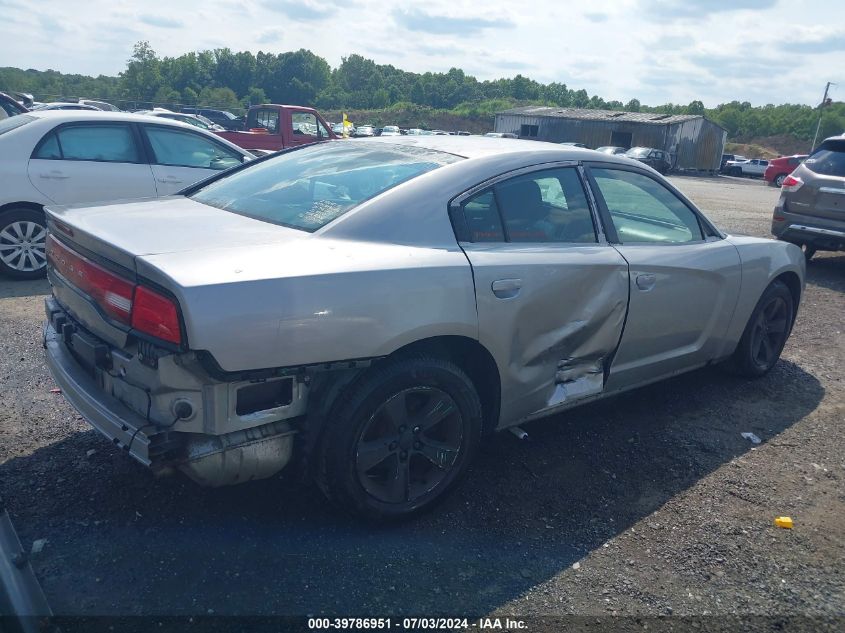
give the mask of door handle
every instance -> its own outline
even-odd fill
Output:
[[[52,171],[47,173],[40,173],[39,177],[43,179],[65,179],[69,178],[69,176],[57,170]]]
[[[638,274],[636,278],[636,284],[639,289],[643,291],[650,291],[654,286],[656,282],[656,275],[652,274]]]
[[[179,184],[183,182],[183,180],[168,176],[169,177],[161,178],[157,178],[157,181],[161,183],[168,184]]]
[[[493,281],[491,285],[491,289],[494,295],[502,299],[507,299],[516,297],[519,293],[521,288],[522,280],[517,278],[511,278],[509,279],[502,279]]]

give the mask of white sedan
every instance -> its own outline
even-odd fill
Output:
[[[72,111],[36,111],[0,120],[0,272],[19,280],[43,276],[46,263],[44,206],[97,203],[111,200],[167,196],[209,176],[254,158],[249,153],[220,137],[180,122],[131,114],[76,110]]]

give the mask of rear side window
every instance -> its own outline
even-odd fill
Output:
[[[561,242],[572,243],[597,241],[590,210],[582,185],[574,167],[535,172],[515,177],[495,185],[496,196],[504,220],[507,239],[512,242]]]
[[[144,126],[157,164],[163,165],[176,166],[221,170],[235,166],[242,162],[240,155],[230,149],[194,133],[179,130],[153,126]]]
[[[274,109],[259,109],[249,112],[247,120],[247,128],[262,128],[267,129],[269,133],[274,134],[279,133],[279,111]]]
[[[805,160],[804,165],[809,169],[817,174],[831,176],[845,177],[845,140],[838,140],[834,141],[825,141],[810,157]]]
[[[76,125],[59,129],[44,140],[36,152],[35,158],[58,158],[69,160],[134,163],[139,162],[139,153],[131,130],[128,125],[116,124],[114,125]]]
[[[679,243],[703,240],[702,232],[696,214],[674,194],[652,178],[638,173],[614,169],[592,168],[591,170],[606,205],[621,243]]]
[[[192,199],[205,204],[260,220],[307,231],[315,231],[365,201],[389,189],[439,167],[462,160],[457,155],[411,146],[334,141],[326,143],[311,145],[261,161],[207,185],[192,195]]]
[[[469,240],[473,242],[504,242],[504,236],[500,215],[493,189],[491,188],[474,196],[463,203],[462,208],[468,232]]]

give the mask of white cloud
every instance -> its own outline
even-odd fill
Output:
[[[63,0],[0,0],[0,56],[3,65],[97,75],[122,72],[135,42],[145,38],[160,55],[172,56],[217,45],[240,51],[310,49],[335,67],[353,51],[413,72],[444,71],[456,66],[484,80],[521,74],[543,82],[558,81],[607,99],[625,102],[634,97],[647,104],[686,103],[699,98],[709,106],[738,99],[758,104],[792,102],[815,104],[827,80],[845,85],[845,39],[845,3],[828,0],[806,0],[799,11],[789,10],[785,0],[593,0],[588,3],[562,3],[558,0],[538,0],[520,5],[500,0],[412,0],[401,4],[401,11],[393,0],[259,0],[248,4],[233,0],[145,0],[140,10],[137,4],[116,0],[89,0],[85,3],[70,3]]]

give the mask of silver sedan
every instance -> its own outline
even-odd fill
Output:
[[[657,172],[637,162],[594,151],[530,141],[452,136],[409,136],[316,144],[260,159],[164,199],[73,209],[49,208],[48,273],[53,291],[46,303],[45,345],[48,363],[65,396],[91,424],[138,461],[160,472],[180,470],[201,484],[215,486],[271,476],[293,461],[315,479],[328,497],[357,514],[384,520],[420,512],[444,497],[464,475],[482,439],[491,433],[703,366],[723,362],[745,377],[759,377],[773,368],[792,329],[804,285],[805,259],[794,244],[724,234]]]

